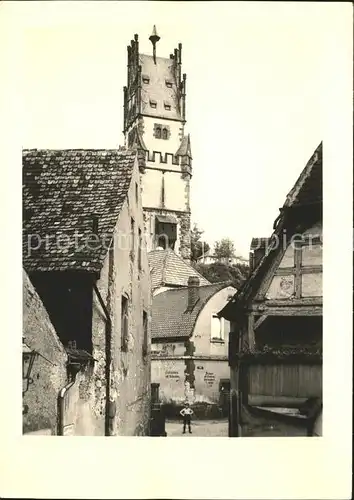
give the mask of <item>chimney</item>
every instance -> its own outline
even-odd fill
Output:
[[[188,310],[192,309],[198,300],[199,298],[199,289],[200,281],[198,277],[194,276],[190,276],[188,280]]]

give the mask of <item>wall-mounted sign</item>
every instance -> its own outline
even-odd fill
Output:
[[[179,372],[178,371],[168,370],[165,373],[165,378],[168,379],[174,379],[179,380],[180,378]]]
[[[206,372],[204,376],[204,380],[205,382],[208,386],[212,386],[215,381],[215,374],[210,372]]]

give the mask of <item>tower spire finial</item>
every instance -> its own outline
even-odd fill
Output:
[[[153,30],[151,35],[149,38],[153,46],[153,56],[154,62],[156,65],[156,44],[160,39],[160,38],[157,33],[156,26],[155,24],[153,27]]]

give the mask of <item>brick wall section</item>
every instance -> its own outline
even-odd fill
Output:
[[[191,217],[190,213],[180,214],[178,218],[179,219],[180,235],[180,244],[179,253],[184,260],[190,261],[191,245],[190,237],[191,221],[190,223]]]
[[[57,336],[46,310],[25,272],[23,278],[23,333],[27,345],[38,352],[43,356],[37,356],[34,362],[31,375],[33,382],[23,397],[23,407],[25,412],[23,416],[23,432],[42,431],[49,428],[52,434],[56,434],[57,428],[57,399],[59,391],[67,382],[66,366],[67,356],[65,351]]]

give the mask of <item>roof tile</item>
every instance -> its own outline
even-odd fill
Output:
[[[199,273],[190,265],[187,263],[172,250],[168,249],[169,250],[156,250],[149,252],[148,257],[153,290],[161,286],[187,286],[189,277],[194,276],[198,277],[200,281],[200,285],[210,285],[210,282]]]
[[[109,246],[118,217],[129,188],[136,156],[135,152],[124,150],[23,150],[23,263],[27,272],[42,271],[84,270],[92,272],[99,271]],[[98,217],[98,236],[93,235],[93,216]]]
[[[152,311],[152,339],[166,338],[189,337],[193,332],[195,323],[201,311],[210,298],[219,291],[229,286],[230,282],[225,282],[206,285],[198,287],[199,299],[191,310],[188,310],[188,287],[184,287],[176,290],[168,290],[157,295],[153,298]]]

